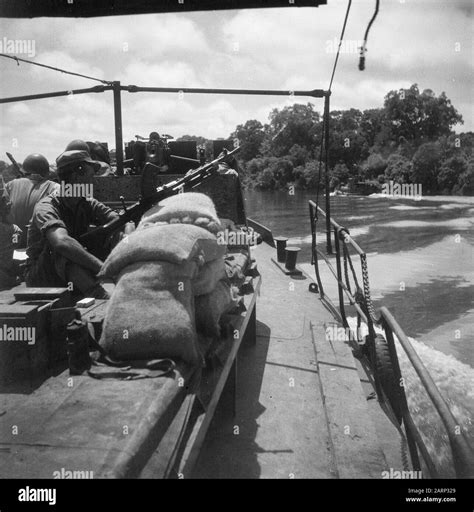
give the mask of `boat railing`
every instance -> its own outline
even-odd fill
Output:
[[[349,336],[349,340],[374,387],[381,406],[407,442],[413,469],[421,472],[420,453],[430,478],[438,478],[438,472],[409,410],[395,343],[395,335],[420,380],[446,430],[450,445],[456,478],[474,478],[474,452],[442,395],[409,339],[392,314],[386,307],[381,307],[376,312],[371,301],[369,278],[366,254],[350,235],[349,230],[339,224],[331,218],[327,219],[326,214],[315,202],[310,200],[309,207],[312,241],[312,265],[314,265],[317,284],[321,300],[335,312],[344,328],[350,329],[345,310],[346,305],[345,297],[357,313],[357,333]],[[326,218],[326,224],[331,226],[334,239],[334,259],[330,260],[326,254],[317,247],[317,227],[319,214]],[[384,332],[383,341],[388,349],[392,382],[397,383],[396,388],[386,385],[381,374],[381,369],[377,361],[377,343],[382,335],[375,332],[375,327]],[[324,291],[319,264],[320,260],[324,260],[337,282],[338,291],[339,311]],[[351,251],[359,257],[362,280],[360,285],[351,255]],[[368,335],[361,339],[360,328],[362,321],[367,325]]]

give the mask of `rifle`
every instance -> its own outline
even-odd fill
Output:
[[[20,175],[24,175],[25,174],[22,170],[20,166],[11,153],[7,152],[6,153],[6,154],[9,159],[12,163],[14,168]]]
[[[240,150],[240,146],[231,151],[224,150],[222,156],[193,170],[188,171],[183,177],[163,185],[150,193],[150,187],[145,186],[154,180],[154,175],[156,166],[148,162],[143,170],[141,188],[142,196],[138,202],[128,208],[124,207],[124,212],[115,219],[86,233],[79,238],[79,242],[87,248],[91,243],[95,247],[100,247],[104,248],[105,243],[100,243],[130,222],[138,223],[144,213],[157,203],[166,198],[186,190],[192,189],[216,173],[219,163],[224,162],[229,159]]]

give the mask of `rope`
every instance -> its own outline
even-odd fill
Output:
[[[328,140],[325,140],[325,136],[326,124],[329,120],[323,115],[323,120],[321,137],[320,144],[320,152],[318,170],[318,177],[316,191],[316,205],[319,206],[320,190],[321,177],[322,171],[323,149],[323,141],[326,147]],[[348,18],[352,2],[352,0],[349,0],[342,29],[337,52],[331,76],[328,92],[330,95],[332,85],[334,78],[338,62],[342,41],[344,36]],[[325,169],[325,172],[328,172],[328,169]]]
[[[349,0],[343,25],[340,38],[339,41],[338,49],[335,60],[329,86],[328,91],[331,91],[331,89],[336,69],[339,57],[340,51],[341,46],[345,31],[349,13],[351,8],[352,0]]]
[[[365,33],[364,38],[363,44],[360,50],[359,69],[362,72],[365,68],[365,54],[367,50],[366,48],[368,37],[368,35],[372,25],[376,18],[378,14],[379,8],[379,0],[376,0],[376,4],[375,11],[368,25]]]
[[[88,79],[99,82],[103,84],[108,85],[112,84],[112,82],[85,75],[73,72],[47,65],[14,56],[3,54],[5,53],[0,53],[0,57],[8,58],[16,61],[18,66],[20,61],[30,64],[60,72],[66,74],[80,77]]]

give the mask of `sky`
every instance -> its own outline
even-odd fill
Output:
[[[26,19],[0,19],[0,52],[10,53],[12,41],[28,41],[19,57],[108,80],[120,80],[124,85],[298,90],[327,89],[347,4],[346,0],[328,0],[328,5],[317,8],[285,8],[126,16],[85,19],[48,18]],[[374,0],[354,0],[352,5],[331,95],[331,109],[380,108],[387,92],[417,83],[420,89],[432,89],[437,95],[444,91],[464,118],[464,125],[457,125],[456,132],[474,130],[473,67],[473,12],[470,0],[382,0],[379,13],[370,33],[365,72],[358,71],[358,48],[374,9]],[[228,137],[237,125],[251,119],[267,122],[269,111],[299,102],[310,102],[321,112],[322,100],[304,97],[218,96],[138,93],[122,93],[124,141],[133,140],[136,134],[146,136],[152,131],[179,136],[186,134],[213,138]],[[8,150],[21,162],[31,152],[42,152],[52,162],[72,139],[107,141],[114,148],[114,127],[112,92],[19,102],[0,105],[0,160]],[[0,58],[0,97],[6,97],[90,87],[98,82]]]

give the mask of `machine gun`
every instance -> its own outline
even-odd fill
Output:
[[[124,212],[117,218],[102,226],[97,227],[86,233],[79,238],[79,242],[90,250],[99,257],[104,256],[104,249],[107,245],[106,242],[111,236],[115,234],[129,222],[133,222],[137,224],[145,212],[160,201],[168,197],[187,190],[193,189],[207,179],[216,173],[220,163],[233,160],[233,156],[241,149],[238,147],[229,152],[226,149],[218,158],[195,169],[191,170],[183,177],[163,185],[156,189],[153,185],[156,166],[150,163],[146,164],[142,176],[141,190],[142,194],[140,200],[129,208],[124,207]]]

